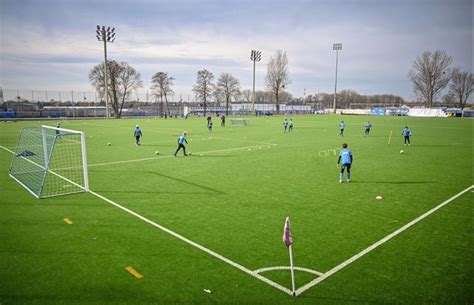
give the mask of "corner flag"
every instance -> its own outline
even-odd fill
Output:
[[[291,233],[290,220],[288,216],[285,221],[283,235],[283,242],[287,247],[291,246],[293,242]]]
[[[292,247],[292,243],[293,243],[290,224],[290,220],[288,216],[285,221],[283,234],[283,238],[282,239],[284,244],[288,247],[290,260],[290,265],[292,284],[292,288],[293,296],[296,297],[295,283],[294,268],[293,262]]]

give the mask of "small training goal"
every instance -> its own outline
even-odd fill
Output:
[[[85,138],[84,132],[59,128],[44,126],[23,127],[21,130],[9,172],[10,176],[37,198],[44,198],[82,192],[89,190]]]
[[[231,119],[231,122],[233,126],[235,125],[240,126],[238,125],[242,126],[246,126],[249,125],[249,119],[243,118],[233,118],[235,119]]]

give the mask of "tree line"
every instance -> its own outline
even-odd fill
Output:
[[[473,78],[472,73],[463,71],[459,68],[450,68],[453,59],[443,51],[432,52],[426,51],[414,61],[413,66],[409,73],[409,77],[412,83],[415,95],[422,100],[426,106],[432,107],[436,99],[446,87],[450,88],[444,97],[444,101],[456,101],[460,108],[464,108],[473,90]],[[275,103],[278,115],[281,103],[292,104],[310,104],[317,105],[321,108],[331,108],[334,94],[320,93],[299,98],[294,98],[286,90],[290,83],[287,53],[279,49],[268,61],[265,82],[266,91],[255,91],[255,103]],[[125,104],[129,100],[132,93],[143,86],[140,73],[127,63],[107,60],[107,91],[104,80],[104,63],[94,66],[89,73],[89,80],[101,97],[105,98],[106,91],[116,118],[120,118]],[[205,112],[210,103],[219,104],[224,104],[228,116],[230,104],[237,101],[252,102],[252,91],[247,89],[242,90],[238,79],[229,73],[222,73],[214,83],[214,74],[206,69],[202,69],[197,72],[195,84],[192,89],[199,104],[203,107]],[[349,108],[353,106],[361,108],[385,105],[400,106],[406,102],[399,96],[389,94],[375,95],[362,95],[353,90],[342,90],[337,93],[337,108]],[[174,95],[173,86],[174,78],[167,72],[160,71],[152,75],[151,86],[152,95],[170,117],[169,97]]]

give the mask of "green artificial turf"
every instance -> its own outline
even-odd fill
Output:
[[[281,241],[285,217],[290,216],[292,223],[294,262],[296,266],[326,272],[456,194],[473,185],[473,119],[342,116],[294,116],[294,133],[283,133],[283,116],[250,118],[250,126],[231,126],[230,117],[223,129],[215,118],[213,133],[207,131],[205,118],[96,120],[61,121],[61,127],[86,132],[90,187],[95,192],[251,270],[267,267],[289,265],[288,250]],[[212,304],[216,303],[265,304],[472,304],[474,300],[474,192],[470,191],[294,299],[282,292],[88,193],[38,200],[8,176],[12,153],[0,148],[0,304]],[[334,151],[347,142],[354,155],[351,183],[340,184]],[[13,151],[21,127],[56,123],[56,121],[0,123],[0,145]],[[173,157],[177,139],[183,130],[189,131],[187,148],[193,155]],[[278,270],[260,274],[291,289],[290,272]],[[401,131],[406,124],[413,132],[411,147],[403,147]],[[312,274],[296,271],[296,286],[300,287],[316,277]],[[144,135],[141,146],[135,147],[133,133],[135,124],[140,124]],[[368,118],[374,125],[369,137],[363,137],[364,125]],[[145,277],[138,280],[124,269],[130,265]],[[345,137],[338,136],[338,123],[341,119],[346,122]],[[65,224],[64,218],[72,219],[73,225]],[[144,159],[136,162],[106,163]]]

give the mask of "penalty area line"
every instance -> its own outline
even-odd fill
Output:
[[[453,196],[420,216],[383,238],[365,249],[326,272],[321,276],[308,283],[296,290],[296,294],[299,295],[307,290],[323,281],[362,257],[375,249],[396,236],[403,232],[417,223],[435,212],[446,205],[450,203],[464,194],[468,192],[472,189],[474,189],[474,185],[471,185],[462,191]]]

